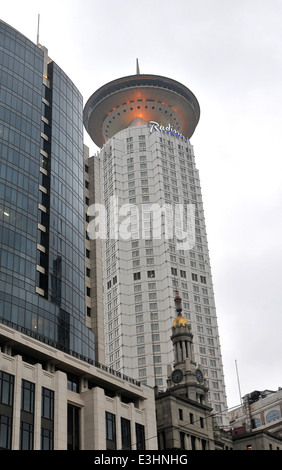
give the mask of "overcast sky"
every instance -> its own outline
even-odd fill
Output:
[[[141,73],[163,75],[179,81],[191,89],[200,103],[201,117],[192,141],[200,174],[207,229],[228,402],[229,408],[241,404],[235,362],[238,368],[241,396],[256,390],[276,390],[282,385],[281,366],[282,345],[281,341],[282,227],[281,216],[282,208],[281,165],[282,71],[281,57],[282,43],[282,0],[118,0],[51,0],[47,2],[11,0],[1,4],[0,18],[35,42],[37,35],[37,20],[40,13],[40,43],[48,48],[49,55],[69,76],[82,93],[85,102],[94,91],[107,82],[136,72],[136,58],[139,58]],[[97,150],[86,137],[85,141],[92,153]]]

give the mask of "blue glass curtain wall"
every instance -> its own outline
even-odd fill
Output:
[[[90,361],[94,360],[94,338],[92,333],[85,325],[84,272],[84,217],[83,194],[83,135],[82,118],[83,108],[81,95],[69,78],[55,63],[51,62],[48,67],[48,86],[43,81],[44,52],[14,29],[0,21],[0,321],[70,353]],[[41,296],[36,290],[36,286],[40,288]]]

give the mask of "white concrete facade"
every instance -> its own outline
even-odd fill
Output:
[[[141,121],[119,132],[107,141],[96,158],[100,159],[101,202],[106,211],[107,222],[103,244],[103,270],[106,360],[107,365],[151,386],[157,385],[161,389],[166,390],[167,365],[173,363],[173,351],[170,337],[174,314],[174,299],[177,288],[182,299],[183,315],[190,320],[194,337],[194,352],[196,361],[203,367],[210,391],[210,401],[217,415],[219,425],[228,425],[225,388],[207,239],[199,176],[195,163],[193,147],[187,140],[170,133],[160,133],[149,124]],[[154,212],[149,209],[154,203],[163,209],[167,203],[172,209],[165,216],[170,236],[166,237],[164,215],[162,221],[160,239],[152,236]],[[193,239],[188,239],[192,244],[189,249],[179,246],[179,224],[183,215],[184,231],[188,225],[192,227]],[[112,201],[118,201],[119,218],[117,218]],[[121,228],[128,231],[129,239],[125,241]],[[178,217],[175,207],[183,208]],[[129,204],[132,209],[126,208],[124,204]]]

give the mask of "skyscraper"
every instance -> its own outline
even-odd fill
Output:
[[[101,149],[96,157],[100,163],[101,201],[90,200],[88,233],[91,238],[102,243],[106,359],[109,366],[136,378],[146,384],[166,389],[167,364],[173,363],[173,352],[170,340],[170,331],[174,314],[174,297],[178,289],[183,301],[184,316],[189,319],[194,336],[195,359],[203,367],[210,391],[210,400],[217,414],[219,424],[227,424],[225,387],[210,263],[199,175],[196,165],[191,138],[199,121],[200,111],[197,99],[189,89],[175,80],[160,76],[140,74],[138,66],[136,75],[120,78],[104,85],[90,97],[84,109],[84,124],[93,141]]]
[[[87,313],[85,299],[85,254],[84,181],[83,111],[81,94],[63,70],[49,58],[45,48],[34,44],[13,28],[0,21],[0,449],[13,450],[60,450],[153,449],[157,447],[154,405],[154,391],[129,377],[125,377],[97,362],[92,324],[86,321]]]
[[[12,327],[66,352],[87,359],[94,360],[94,335],[85,325],[84,258],[84,208],[83,204],[84,182],[83,137],[83,107],[81,94],[68,77],[57,64],[49,59],[46,49],[36,45],[5,23],[0,22],[0,69],[1,73],[0,106],[0,268],[0,322]]]

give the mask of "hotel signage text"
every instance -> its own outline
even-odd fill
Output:
[[[169,133],[178,137],[181,138],[186,141],[190,144],[190,140],[181,133],[174,128],[171,124],[168,124],[168,126],[164,126],[154,121],[150,121],[149,124],[151,126],[150,129],[150,133],[154,132],[152,131],[154,130],[161,133]]]

